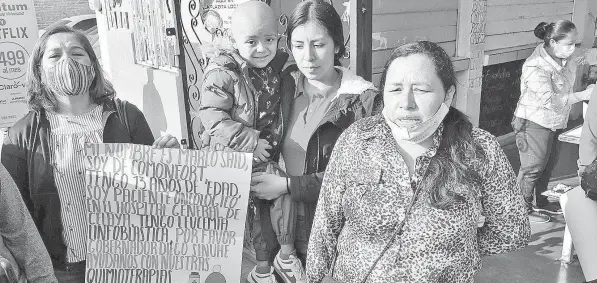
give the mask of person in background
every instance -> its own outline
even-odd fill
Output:
[[[588,102],[582,130],[582,132],[579,143],[578,174],[580,177],[584,172],[586,167],[590,165],[594,161],[597,159],[597,99],[593,99]],[[597,91],[594,87],[592,91]]]
[[[266,173],[257,173],[253,175],[251,190],[254,195],[263,199],[274,199],[284,195],[291,197],[297,203],[296,246],[298,256],[304,261],[316,205],[322,181],[331,153],[338,138],[345,129],[358,119],[372,115],[376,104],[380,109],[381,101],[373,84],[351,73],[348,69],[341,67],[340,60],[345,52],[342,24],[340,17],[331,4],[324,1],[302,1],[295,8],[289,18],[287,33],[287,44],[297,64],[290,66],[282,80],[282,92],[290,97],[292,103],[283,105],[282,113],[285,127],[281,147],[283,160],[280,161],[289,177],[284,177]],[[261,228],[266,233],[271,233],[271,226],[265,226]],[[268,214],[261,214],[261,218],[269,218]],[[272,242],[268,245],[276,245]]]
[[[27,209],[22,199],[18,189],[12,178],[1,163],[0,165],[0,258],[6,258],[10,262],[17,280],[21,281],[25,277],[27,282],[32,283],[52,283],[57,282],[53,270],[51,260]],[[17,271],[21,270],[22,274]]]
[[[216,150],[231,150],[254,153],[253,172],[267,172],[285,176],[278,164],[284,124],[282,120],[282,104],[291,102],[280,88],[281,73],[289,55],[278,49],[277,20],[272,9],[266,3],[259,1],[249,1],[239,5],[233,12],[231,24],[232,50],[222,49],[210,62],[205,72],[201,89],[199,116],[205,129],[202,138],[205,147]],[[296,204],[288,195],[282,195],[274,199],[265,199],[252,195],[251,200],[254,209],[250,209],[248,217],[257,263],[247,277],[248,283],[274,282],[274,270],[287,282],[300,283],[304,282],[304,271],[295,251]],[[273,267],[269,256],[274,251],[276,241],[281,247],[273,261]],[[265,225],[274,228],[275,233],[262,233],[261,227]],[[260,217],[267,213],[269,217]]]
[[[59,26],[45,32],[36,43],[29,61],[28,78],[28,103],[31,111],[9,129],[2,148],[1,161],[13,178],[34,221],[52,261],[56,277],[60,283],[74,283],[85,282],[85,269],[87,229],[87,212],[85,194],[84,143],[130,143],[150,145],[157,147],[180,147],[178,140],[168,134],[155,140],[143,114],[136,106],[114,98],[115,92],[111,84],[104,76],[98,60],[89,41],[84,34],[64,26]]]
[[[481,266],[481,256],[513,251],[525,247],[530,237],[530,227],[521,193],[517,186],[514,172],[496,138],[487,132],[473,126],[463,113],[450,106],[455,95],[456,83],[453,66],[447,53],[434,42],[420,41],[399,46],[389,57],[381,77],[384,105],[382,114],[357,121],[339,137],[326,171],[317,208],[307,255],[307,282],[317,283],[329,278],[344,283],[373,282],[418,282],[423,283],[472,282],[475,273]],[[477,223],[481,216],[485,217],[485,224],[479,229]]]
[[[553,23],[540,23],[535,29],[534,34],[543,41],[526,60],[522,67],[521,86],[521,94],[512,123],[515,134],[521,165],[517,179],[524,196],[530,221],[538,223],[544,223],[549,222],[550,218],[546,213],[561,213],[559,205],[549,203],[546,197],[541,194],[546,191],[551,176],[551,172],[557,160],[559,148],[557,140],[557,136],[567,127],[571,106],[576,103],[590,98],[594,85],[589,85],[586,90],[574,93],[573,88],[576,77],[577,59],[573,56],[578,39],[578,34],[575,26],[571,21],[561,20]]]
[[[597,202],[594,197],[589,198],[587,193],[579,186],[566,193],[567,197],[567,205],[566,209],[567,227],[570,231],[575,242],[575,250],[582,268],[586,281],[585,283],[597,283],[597,272],[594,267],[597,262],[597,245],[594,244],[594,240],[597,235]],[[597,158],[597,99],[594,98],[589,101],[584,119],[579,145],[578,174],[583,188],[591,190],[594,194],[597,184],[594,182],[597,171],[591,170],[586,170]],[[576,233],[585,233],[582,236],[574,234]],[[575,218],[581,221],[571,221]],[[586,184],[582,182],[583,176]],[[584,249],[578,249],[580,245]],[[588,176],[582,175],[586,172]],[[597,91],[594,87],[593,92]]]

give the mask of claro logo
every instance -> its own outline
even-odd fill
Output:
[[[28,6],[25,4],[11,4],[1,3],[0,6],[0,12],[5,12],[22,11],[26,11],[28,10]]]

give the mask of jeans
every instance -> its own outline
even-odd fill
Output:
[[[274,200],[264,200],[251,196],[255,210],[247,213],[254,213],[250,216],[251,222],[251,233],[257,261],[268,261],[275,256],[280,245],[287,245],[295,243],[295,234],[297,215],[297,204],[289,194],[284,194]],[[277,163],[272,161],[265,163],[259,164],[253,168],[253,172],[264,172],[281,176],[286,176],[285,172],[280,169]]]
[[[533,199],[537,207],[544,207],[549,204],[547,197],[540,194],[546,191],[546,190],[558,157],[560,148],[560,143],[555,139],[563,130],[553,131],[528,120],[515,117],[512,124],[516,137],[516,144],[519,152],[521,165],[517,180],[525,200],[527,207],[527,212],[531,213],[533,210]]]
[[[81,262],[67,264],[66,270],[54,270],[55,275],[59,283],[85,283],[86,268],[85,261]]]

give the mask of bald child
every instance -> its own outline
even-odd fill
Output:
[[[203,146],[213,150],[229,150],[247,152],[253,152],[253,173],[264,172],[287,177],[278,165],[283,132],[282,108],[289,108],[293,94],[286,96],[281,93],[280,84],[281,73],[288,58],[287,54],[278,49],[277,19],[270,6],[260,1],[250,1],[241,4],[236,8],[231,18],[231,34],[234,50],[221,50],[216,57],[212,58],[204,74],[200,95],[199,117],[205,129],[202,135]],[[295,250],[296,205],[288,193],[273,200],[266,200],[251,196],[254,209],[249,209],[248,217],[251,221],[251,234],[258,264],[247,277],[247,283],[275,283],[273,272],[276,271],[285,282],[304,282],[304,271]],[[279,252],[275,254],[279,244]]]

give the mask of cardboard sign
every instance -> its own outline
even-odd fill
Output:
[[[38,38],[38,31],[34,5],[32,0],[2,0],[0,3],[0,128],[9,127],[22,117],[29,111],[25,100],[26,92],[26,75],[29,58],[34,45]]]
[[[126,144],[87,144],[85,148],[86,182],[86,195],[88,215],[87,259],[86,282],[175,283],[196,283],[238,282],[241,272],[244,229],[252,166],[250,153],[200,151],[180,149],[155,149],[149,146]]]

